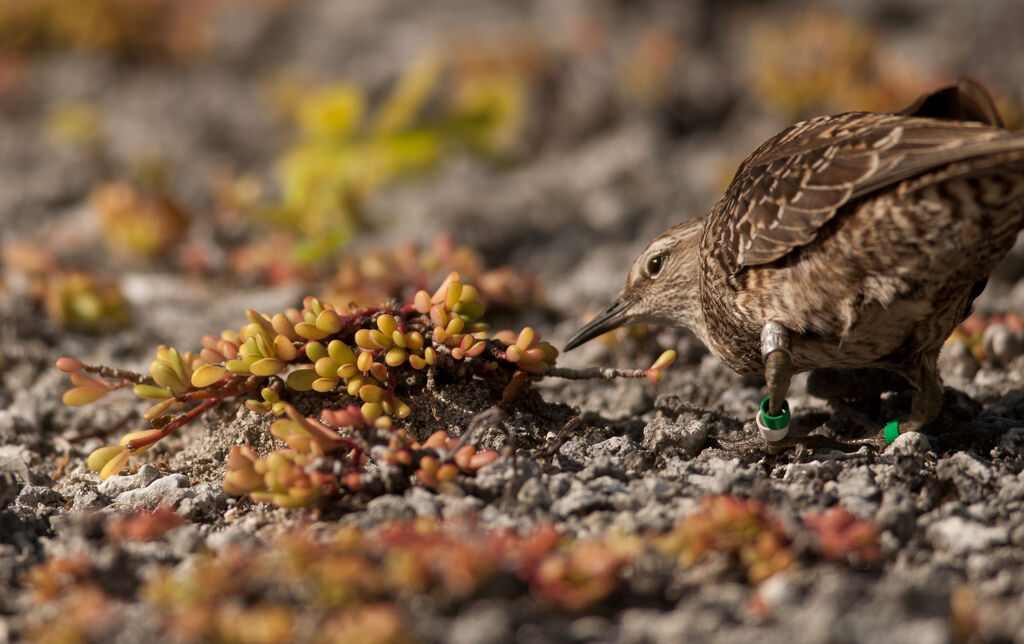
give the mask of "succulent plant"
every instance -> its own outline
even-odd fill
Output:
[[[370,529],[345,524],[327,532],[309,525],[293,528],[270,539],[217,553],[199,552],[175,568],[164,566],[149,572],[130,597],[109,593],[99,581],[110,574],[83,557],[54,557],[30,569],[21,580],[33,591],[39,617],[29,620],[34,641],[56,641],[57,634],[88,633],[98,637],[104,626],[116,622],[118,604],[132,600],[157,608],[169,633],[183,641],[284,641],[294,639],[299,623],[322,639],[359,634],[359,641],[403,642],[412,639],[406,608],[420,600],[445,610],[495,595],[506,597],[511,587],[524,602],[533,602],[537,610],[567,613],[590,611],[624,591],[635,597],[638,571],[655,567],[664,574],[639,579],[645,596],[676,602],[678,573],[714,553],[731,558],[755,584],[798,563],[791,544],[822,539],[802,555],[805,562],[823,561],[859,566],[876,561],[877,529],[838,507],[805,519],[787,531],[760,502],[723,495],[704,499],[701,511],[685,518],[667,534],[621,534],[612,531],[592,540],[570,537],[548,522],[523,532],[485,527],[471,517],[443,521],[428,517],[390,522]],[[160,539],[181,520],[173,511],[161,509],[107,521],[107,534],[118,539]],[[770,615],[770,609],[753,594],[750,609]],[[715,568],[711,572],[734,582],[734,568]],[[969,597],[960,597],[965,618],[971,611]],[[430,443],[439,447],[445,438],[431,438]]]
[[[857,565],[870,565],[878,563],[883,556],[879,539],[880,533],[878,526],[871,521],[859,520],[847,509],[838,505],[830,508],[823,513],[805,517],[804,522],[814,533],[819,547],[824,558],[830,561],[845,561]]]
[[[189,225],[189,219],[185,211],[164,193],[147,194],[124,182],[103,184],[94,188],[90,197],[90,205],[101,226],[104,240],[113,251],[127,255],[151,259],[165,257],[182,238]]]
[[[97,401],[113,390],[131,387],[135,395],[152,403],[142,416],[152,427],[124,435],[118,444],[101,447],[90,454],[87,465],[104,479],[121,472],[131,459],[227,398],[246,397],[245,406],[256,413],[280,417],[270,425],[271,434],[288,446],[262,457],[246,446],[232,449],[223,488],[231,494],[288,507],[306,506],[343,491],[354,493],[366,488],[365,467],[373,449],[384,465],[414,474],[421,484],[435,489],[449,484],[460,475],[471,475],[497,458],[496,451],[480,451],[439,431],[421,443],[415,440],[399,425],[412,414],[411,399],[431,395],[427,382],[438,372],[457,378],[480,378],[505,389],[501,404],[509,404],[529,379],[552,374],[575,378],[588,374],[553,367],[559,352],[530,327],[489,335],[478,288],[462,282],[458,273],[453,271],[432,294],[420,289],[405,306],[364,307],[346,312],[310,296],[303,301],[303,308],[268,314],[247,310],[248,323],[240,329],[202,337],[198,354],[163,345],[159,347],[146,375],[100,366],[88,366],[69,356],[58,360],[57,368],[69,374],[75,387],[64,393],[64,402],[75,407]],[[600,370],[589,375],[647,377],[656,381],[676,355],[669,350],[647,370]],[[324,408],[314,418],[301,415],[289,401],[304,391],[322,395]]]
[[[662,538],[661,549],[667,554],[674,555],[682,565],[689,566],[699,562],[711,551],[723,552],[733,554],[746,570],[750,581],[756,583],[790,567],[797,560],[794,552],[788,547],[790,538],[779,521],[768,516],[761,502],[754,500],[743,500],[730,495],[722,495],[703,499],[701,512],[683,519],[674,530]]]

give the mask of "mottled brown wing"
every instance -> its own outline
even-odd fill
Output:
[[[706,230],[724,243],[715,251],[722,263],[733,273],[745,267],[778,260],[793,249],[809,243],[843,205],[911,177],[956,162],[1021,148],[1021,139],[1004,130],[982,124],[889,114],[850,113],[800,122],[765,143],[742,164],[725,195],[710,216]]]

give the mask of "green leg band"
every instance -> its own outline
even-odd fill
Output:
[[[892,444],[899,435],[899,422],[905,418],[905,415],[888,422],[884,427],[884,437],[887,444]]]
[[[761,403],[759,413],[763,423],[767,428],[772,430],[783,429],[787,427],[790,421],[790,411],[788,401],[784,400],[781,410],[777,416],[771,416],[768,412],[768,408],[770,397],[765,397]]]

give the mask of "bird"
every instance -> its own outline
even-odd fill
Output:
[[[979,81],[964,78],[924,94],[907,107],[890,113],[853,112],[813,118],[794,124],[763,143],[741,163],[724,195],[707,214],[687,219],[655,238],[633,262],[619,298],[573,335],[564,348],[568,351],[599,335],[625,324],[646,323],[688,327],[724,365],[743,375],[764,377],[768,392],[754,418],[763,440],[771,444],[786,437],[790,415],[786,397],[792,375],[816,368],[881,368],[901,375],[914,390],[908,413],[881,426],[874,444],[891,443],[902,433],[920,431],[940,415],[943,391],[937,365],[940,349],[953,330],[968,314],[994,268],[1011,249],[1024,222],[1024,135],[1006,129],[989,93]]]

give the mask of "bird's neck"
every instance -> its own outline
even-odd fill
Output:
[[[671,309],[672,325],[685,326],[695,333],[701,340],[707,343],[707,336],[701,298],[701,277],[702,273],[700,251],[701,240],[705,217],[698,217],[685,221],[668,232],[677,238],[677,245],[674,252],[680,260],[671,276],[671,283],[666,290],[673,295],[667,308]]]

